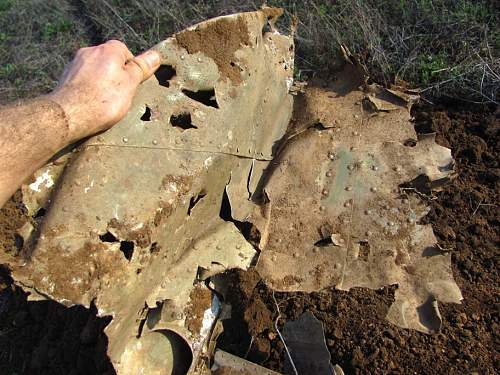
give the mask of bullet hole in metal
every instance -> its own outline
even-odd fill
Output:
[[[108,243],[115,243],[120,242],[120,250],[124,255],[127,260],[130,261],[132,257],[134,249],[134,243],[131,241],[121,241],[109,231],[102,235],[99,235],[99,239],[103,242]]]
[[[133,255],[134,249],[134,243],[131,241],[121,241],[120,244],[120,250],[124,255],[127,260],[130,261]]]
[[[163,65],[158,68],[158,69],[154,74],[159,83],[160,86],[167,87],[167,89],[170,85],[169,81],[176,75],[176,71],[175,70],[172,66],[168,65]]]
[[[363,261],[367,261],[370,253],[370,246],[368,242],[366,241],[364,241],[359,243],[359,248],[358,259]]]
[[[413,139],[409,139],[405,140],[403,144],[405,145],[403,146],[411,147],[415,147],[417,145],[417,141]]]
[[[107,231],[105,234],[101,235],[99,235],[100,240],[103,242],[111,243],[115,242],[119,242],[119,241],[111,232]]]
[[[151,111],[150,107],[146,106],[144,114],[142,115],[140,119],[143,121],[151,121]]]
[[[332,245],[333,245],[333,241],[332,241],[331,237],[326,237],[324,238],[319,240],[314,243],[314,246],[317,247],[326,247]]]
[[[154,254],[159,252],[160,248],[161,247],[159,247],[157,242],[153,242],[150,247],[149,250],[151,254]]]
[[[182,92],[191,99],[201,103],[204,105],[209,106],[215,108],[219,108],[219,106],[217,102],[215,91],[214,89],[206,90],[201,90],[194,92],[183,88]]]
[[[35,218],[39,218],[44,216],[46,212],[46,209],[42,207],[43,208],[38,209],[34,216],[32,217]]]
[[[193,209],[199,201],[200,201],[206,196],[206,192],[202,191],[196,196],[191,197],[187,213],[189,217],[190,216]]]
[[[430,196],[432,189],[434,185],[430,180],[428,176],[424,175],[420,175],[410,181],[400,185],[400,189],[416,190],[418,192],[422,194]],[[439,181],[434,184],[438,185]]]
[[[190,129],[197,129],[197,127],[192,124],[191,119],[191,114],[186,112],[176,115],[172,115],[170,118],[170,122],[172,126],[182,129],[180,130],[182,131]]]

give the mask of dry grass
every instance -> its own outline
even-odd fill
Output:
[[[500,83],[500,36],[498,11],[492,2],[484,0],[308,0],[301,1],[282,0],[271,1],[267,4],[285,7],[284,29],[292,15],[298,15],[300,22],[297,37],[297,60],[296,76],[327,76],[334,68],[339,43],[346,45],[366,67],[374,80],[386,84],[404,81],[413,86],[420,87],[429,100],[449,96],[477,102],[498,102]],[[135,53],[143,50],[183,28],[210,17],[260,8],[261,1],[241,0],[191,0],[0,0],[0,101],[20,97],[30,96],[49,90],[54,84],[64,64],[78,46],[113,38],[123,40]]]

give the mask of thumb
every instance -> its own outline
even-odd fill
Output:
[[[128,61],[125,66],[126,70],[137,83],[140,83],[146,80],[153,75],[155,71],[159,68],[161,62],[160,55],[155,51],[151,50],[143,53],[139,55]]]

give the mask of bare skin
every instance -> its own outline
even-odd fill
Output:
[[[160,56],[155,51],[148,51],[134,58],[132,54],[124,44],[113,39],[99,46],[80,49],[61,77],[58,87],[51,93],[41,98],[11,106],[0,108],[0,208],[21,185],[21,184],[58,151],[75,141],[108,129],[122,119],[130,108],[133,97],[139,84],[150,77],[160,65]]]

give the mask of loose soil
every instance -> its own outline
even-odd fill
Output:
[[[432,224],[441,247],[451,251],[454,276],[465,298],[461,305],[439,304],[444,326],[439,334],[428,335],[396,327],[385,321],[385,315],[394,298],[395,285],[376,291],[359,288],[346,292],[331,289],[318,293],[274,293],[281,312],[277,325],[281,329],[284,321],[297,318],[307,309],[323,322],[327,345],[334,363],[339,364],[347,374],[369,373],[378,374],[495,374],[500,367],[499,346],[498,265],[499,225],[497,192],[500,186],[499,147],[500,113],[489,107],[469,107],[454,102],[435,106],[417,106],[414,111],[416,130],[421,133],[437,132],[437,142],[451,148],[456,162],[457,177],[427,203],[432,210],[422,221]],[[14,287],[5,268],[0,276],[0,374],[110,374],[114,372],[105,352],[107,343],[103,330],[108,321],[96,317],[95,308],[87,309],[78,306],[66,308],[54,302],[27,302],[25,293]],[[242,272],[236,271],[225,274],[233,288],[227,298],[232,305],[232,319],[224,321],[224,332],[219,338],[218,347],[275,370],[283,371],[285,351],[274,324],[278,315],[272,292],[265,286],[254,271]],[[0,213],[0,244],[15,246],[14,230],[22,224],[20,199],[15,197]]]
[[[234,53],[244,45],[249,45],[248,34],[248,27],[242,16],[234,19],[223,19],[216,22],[208,22],[207,26],[203,27],[197,27],[196,29],[183,31],[175,35],[177,41],[179,45],[187,50],[191,54],[199,52],[203,53],[215,61],[223,77],[227,77],[235,84],[241,83],[240,68],[236,65],[237,59]]]

